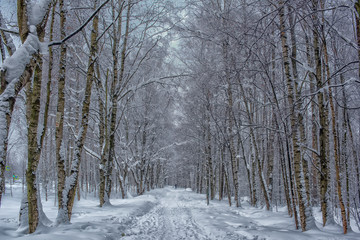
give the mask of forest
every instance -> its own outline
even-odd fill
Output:
[[[101,209],[114,207],[113,202],[136,199],[148,194],[160,201],[161,190],[179,194],[172,186],[184,190],[184,194],[196,200],[198,195],[205,207],[212,208],[220,201],[230,209],[263,209],[264,213],[284,210],[293,229],[303,234],[317,228],[325,232],[328,226],[335,226],[340,236],[359,237],[360,223],[360,0],[71,0],[0,0],[0,216],[6,205],[6,201],[18,193],[17,232],[32,234],[45,226],[53,228],[70,224],[78,202],[96,198],[96,207]],[[56,212],[52,221],[48,219],[43,203],[51,200]],[[220,239],[194,236],[183,239]],[[133,239],[158,239],[154,238],[128,238]],[[195,194],[186,193],[190,188]],[[246,237],[240,239],[259,239]]]

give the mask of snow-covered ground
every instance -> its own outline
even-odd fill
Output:
[[[205,202],[205,196],[194,193],[190,190],[167,188],[154,190],[142,196],[124,200],[118,199],[111,200],[113,205],[103,208],[99,208],[97,199],[87,200],[83,199],[75,204],[72,220],[72,224],[63,226],[43,228],[35,234],[27,235],[17,232],[18,213],[20,205],[21,188],[18,184],[14,189],[14,197],[10,197],[8,192],[3,201],[0,211],[0,240],[19,239],[42,240],[70,240],[74,239],[99,240],[113,240],[122,239],[127,240],[150,239],[162,239],[166,240],[179,239],[189,240],[194,239],[240,239],[245,240],[249,239],[258,240],[264,239],[268,240],[293,239],[297,240],[308,239],[321,239],[325,240],[338,239],[351,240],[360,239],[360,233],[351,232],[346,235],[341,234],[341,228],[336,226],[312,230],[303,233],[299,230],[295,230],[293,220],[287,216],[286,211],[268,212],[262,209],[250,207],[246,202],[242,203],[242,208],[229,207],[226,202],[212,201],[208,207]],[[55,220],[57,209],[54,205],[54,198],[47,202],[43,201],[44,211],[51,220]]]

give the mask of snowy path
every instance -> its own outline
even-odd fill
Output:
[[[76,201],[71,224],[57,227],[52,226],[40,228],[36,234],[27,235],[16,231],[21,192],[19,191],[14,198],[6,196],[0,211],[0,240],[22,239],[31,240],[70,240],[74,239],[93,240],[156,240],[235,240],[286,240],[290,239],[299,240],[313,239],[322,240],[360,240],[360,234],[352,232],[344,237],[339,226],[328,227],[324,229],[315,229],[303,233],[299,230],[295,230],[293,219],[288,217],[285,208],[278,212],[271,212],[249,206],[245,201],[242,208],[229,207],[226,201],[219,202],[218,200],[211,201],[210,206],[205,204],[205,196],[189,191],[167,187],[168,188],[154,190],[141,196],[124,200],[120,199],[112,199],[112,206],[99,208],[97,199]],[[45,212],[52,221],[55,219],[57,210],[52,201],[43,202]]]
[[[159,203],[147,214],[136,219],[125,233],[125,237],[123,239],[175,239],[211,239],[205,235],[194,220],[192,214],[191,209],[185,206],[183,198],[184,191],[166,189],[168,191],[156,191],[150,194],[158,193],[155,196]]]
[[[132,240],[143,239],[153,239],[176,240],[180,239],[189,240],[197,239],[202,240],[208,239],[245,240],[250,240],[309,239],[329,240],[346,239],[360,239],[360,235],[352,233],[346,236],[342,235],[340,227],[326,229],[327,233],[317,230],[312,230],[305,233],[294,230],[294,226],[293,219],[287,217],[286,212],[274,213],[251,207],[244,203],[244,208],[229,207],[225,201],[221,202],[214,200],[208,207],[205,203],[204,195],[201,195],[181,189],[177,190],[170,188],[165,188],[152,191],[148,195],[156,198],[156,205],[147,213],[141,216],[134,218],[127,228],[122,239]]]

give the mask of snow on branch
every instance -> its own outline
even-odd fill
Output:
[[[86,153],[93,157],[94,157],[100,160],[101,159],[100,155],[93,151],[89,148],[85,146],[84,147],[84,151],[85,149]]]
[[[14,30],[10,30],[2,27],[0,27],[0,31],[1,31],[13,34],[19,35],[19,32]]]
[[[30,33],[27,38],[25,42],[19,47],[11,57],[6,58],[3,64],[1,65],[0,70],[5,72],[6,78],[7,83],[12,83],[16,84],[18,82],[26,67],[29,63],[35,53],[39,52],[42,48],[42,44],[39,40],[36,34]],[[2,97],[8,94],[11,94],[10,89],[14,90],[14,88],[9,89],[10,85],[1,96]]]
[[[38,0],[36,3],[32,2],[31,5],[31,10],[29,18],[29,25],[33,25],[35,26],[39,25],[42,21],[52,1],[53,0]]]
[[[29,18],[30,32],[25,41],[10,57],[6,58],[2,65],[1,64],[0,70],[5,73],[5,79],[8,84],[5,90],[0,97],[1,100],[5,100],[14,95],[15,93],[15,89],[14,87],[19,80],[24,71],[26,67],[30,62],[33,57],[33,55],[45,49],[43,45],[40,41],[36,33],[36,25],[40,24],[46,13],[50,5],[51,0],[41,0],[34,3],[33,1],[30,5],[31,10]],[[6,28],[2,27],[0,30],[9,32]],[[9,31],[11,32],[17,34],[16,32]]]
[[[129,88],[124,92],[120,92],[120,96],[118,99],[119,101],[131,93],[135,93],[138,90],[152,84],[156,83],[162,85],[166,84],[169,85],[171,84],[165,82],[165,80],[170,79],[174,79],[176,78],[189,76],[190,75],[183,74],[181,75],[175,75],[158,78],[148,79],[150,80],[145,80],[142,82],[136,85]]]

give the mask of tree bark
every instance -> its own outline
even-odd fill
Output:
[[[101,148],[101,156],[99,170],[100,175],[99,194],[100,207],[104,206],[105,200],[105,171],[106,159],[108,152],[108,115],[107,111],[108,107],[108,82],[109,70],[107,70],[106,80],[105,85],[105,105],[102,101],[101,97],[101,93],[102,85],[101,87],[99,68],[98,71],[98,79],[96,80],[97,86],[98,99],[99,115],[100,120],[99,127],[99,141]]]
[[[209,192],[210,200],[213,200],[215,196],[214,182],[213,171],[212,155],[211,142],[211,134],[210,111],[211,111],[210,106],[210,92],[208,92],[207,100],[207,104],[205,113],[206,117],[206,138],[205,142],[206,144],[206,148],[205,150],[208,167],[208,174]]]
[[[328,119],[328,111],[325,102],[323,90],[324,87],[322,79],[322,65],[320,53],[320,43],[318,30],[320,27],[320,22],[317,15],[318,5],[318,0],[312,0],[312,6],[314,14],[312,16],[314,24],[313,31],[313,38],[314,52],[316,71],[315,77],[316,81],[318,105],[319,109],[319,122],[320,120],[319,139],[320,154],[319,156],[320,168],[321,174],[319,174],[320,192],[320,198],[322,214],[323,226],[325,226],[329,217],[332,218],[332,209],[329,209],[328,197],[329,177],[328,148],[329,142]]]
[[[125,64],[127,48],[127,44],[129,33],[130,16],[131,8],[131,0],[129,0],[127,8],[126,21],[124,37],[122,49],[121,54],[121,60],[120,73],[118,73],[118,45],[114,43],[113,50],[113,71],[112,94],[111,92],[112,100],[112,105],[110,121],[109,147],[108,151],[108,159],[106,164],[105,185],[105,202],[107,201],[109,202],[111,191],[112,184],[111,179],[112,172],[115,156],[115,141],[117,117],[118,103],[120,91],[119,87],[123,79],[125,68]],[[121,34],[122,24],[121,17],[119,17],[118,30],[116,31],[114,26],[115,39],[121,39],[116,34]],[[140,178],[140,185],[141,193],[143,190],[143,182]],[[123,8],[122,2],[119,2],[120,12],[122,12]]]
[[[27,6],[27,1],[18,0],[18,14],[19,30],[21,34],[20,37],[23,45],[19,47],[23,50],[27,51],[27,55],[21,55],[22,59],[17,59],[25,62],[19,65],[18,68],[25,67],[17,72],[11,72],[7,73],[5,68],[1,73],[0,104],[0,122],[6,123],[0,127],[1,136],[0,137],[0,147],[1,151],[0,158],[0,204],[1,202],[1,197],[4,190],[4,176],[8,142],[7,141],[11,119],[11,116],[15,102],[16,97],[23,87],[28,83],[32,76],[35,67],[36,69],[34,79],[34,92],[39,91],[39,83],[41,87],[41,61],[40,66],[35,64],[35,59],[38,60],[39,58],[38,52],[40,49],[38,42],[44,40],[45,30],[44,32],[48,16],[48,10],[50,6],[50,2],[44,2],[48,3],[47,8],[44,13],[42,20],[37,27],[36,31],[34,30],[29,37]],[[37,164],[36,154],[40,151],[41,147],[37,141],[33,142],[29,142],[29,150],[31,149],[29,160],[28,169],[34,169],[36,172]],[[27,172],[26,177],[33,184],[28,192],[28,196],[32,201],[36,199],[35,172],[30,176]],[[33,218],[28,220],[33,220],[30,224],[30,232],[35,231],[37,224],[38,214],[37,210],[38,206],[37,200],[31,210],[34,210],[34,214]],[[29,128],[32,131],[35,126],[34,120],[38,115],[40,113],[34,113],[32,108],[30,112],[32,123],[29,123]],[[37,140],[37,127],[36,129],[35,136],[30,136],[31,133],[28,134],[28,140],[30,141],[34,139]],[[35,97],[33,106],[34,106],[41,103]],[[38,117],[36,120],[36,127],[37,125]],[[19,14],[20,11],[23,15]],[[25,26],[23,23],[25,20]],[[36,97],[40,98],[40,95]]]
[[[41,144],[37,141],[37,137],[40,108],[41,83],[42,79],[42,60],[40,54],[37,58],[36,66],[34,70],[34,81],[33,79],[32,89],[28,88],[27,95],[27,105],[28,135],[28,165],[26,173],[27,191],[29,212],[29,233],[35,232],[39,222],[39,216],[37,186],[36,178],[37,168],[39,163],[41,150]]]
[[[343,233],[346,234],[348,230],[347,215],[345,205],[343,200],[341,183],[340,174],[340,160],[338,142],[338,138],[336,126],[336,115],[334,103],[332,94],[330,70],[328,52],[327,47],[327,43],[325,37],[325,33],[323,32],[322,40],[323,44],[323,48],[325,61],[325,65],[327,77],[327,83],[329,87],[328,89],[330,106],[331,113],[332,129],[333,140],[334,148],[334,157],[335,163],[336,181],[335,179],[339,203],[341,211],[343,229]]]
[[[311,183],[312,181],[311,188],[311,192],[310,196],[312,196],[312,202],[313,206],[318,200],[318,170],[317,170],[319,163],[319,157],[317,153],[318,149],[318,130],[317,121],[316,106],[316,102],[315,98],[311,98],[311,122],[312,122],[311,126],[312,144],[312,149],[316,151],[316,152],[313,151],[311,155],[312,157],[312,161],[311,170],[312,174]],[[308,64],[310,67],[314,67],[314,62],[312,57],[314,53],[310,49],[310,42],[309,37],[306,33],[305,37],[306,47],[306,55]],[[309,73],[310,88],[310,92],[313,93],[317,90],[316,89],[315,74],[312,72]]]
[[[5,46],[9,55],[10,56],[14,55],[13,54],[16,50],[16,48],[13,42],[13,40],[9,33],[6,32],[2,30],[0,30],[0,32],[2,39],[3,43]],[[6,29],[6,25],[5,25],[3,17],[0,11],[0,27]],[[5,60],[5,56],[3,56],[4,58]]]
[[[59,68],[58,91],[58,98],[56,118],[56,136],[55,134],[56,142],[56,153],[57,165],[58,199],[58,208],[60,209],[64,203],[64,199],[62,193],[65,187],[66,170],[65,155],[65,148],[63,140],[64,121],[65,99],[65,84],[66,80],[67,52],[67,48],[65,43],[61,44],[60,57]],[[66,36],[66,30],[65,32],[66,24],[66,6],[64,6],[64,0],[59,0],[60,16],[60,31],[61,39],[64,39]]]
[[[57,220],[56,218],[57,224],[69,223],[71,219],[72,211],[78,183],[79,175],[79,169],[81,161],[81,155],[84,145],[86,137],[88,127],[90,104],[92,84],[94,80],[95,74],[95,65],[97,57],[98,49],[97,41],[98,33],[98,26],[99,18],[97,14],[93,19],[93,23],[92,27],[90,52],[88,66],[86,81],[85,94],[85,98],[83,102],[82,111],[82,116],[80,128],[78,134],[75,145],[74,155],[74,159],[72,162],[69,176],[66,176],[65,181],[66,185],[61,192],[61,196],[63,200],[61,205],[58,211]],[[94,3],[94,9],[96,9],[98,1],[96,0]]]
[[[47,84],[45,111],[43,117],[43,128],[38,137],[38,129],[40,113],[40,104],[42,77],[42,72],[43,62],[42,57],[39,53],[36,57],[32,87],[32,88],[28,87],[27,98],[27,110],[28,132],[28,167],[26,173],[27,190],[29,211],[28,209],[29,221],[29,233],[35,232],[40,220],[40,215],[42,210],[41,199],[38,199],[39,196],[37,182],[37,177],[36,177],[38,165],[40,161],[41,150],[46,132],[50,97],[50,93],[49,84]],[[38,40],[43,41],[45,33],[43,28]]]
[[[297,121],[298,112],[295,95],[296,88],[294,91],[293,81],[290,70],[289,51],[287,40],[286,28],[284,18],[285,14],[285,10],[284,1],[280,0],[279,16],[280,20],[280,25],[283,61],[286,79],[287,81],[287,90],[288,92],[287,97],[290,109],[290,119],[292,135],[293,148],[293,152],[294,174],[295,178],[298,201],[299,208],[300,220],[302,231],[308,230],[307,225],[308,221],[307,216],[306,202],[306,198],[303,194],[303,190],[304,186],[302,185],[301,168],[301,154],[299,144],[299,139],[298,135],[299,133]]]
[[[358,76],[360,80],[360,0],[356,0],[354,6],[357,14],[355,14],[356,28],[356,34],[358,50],[358,57],[359,61],[358,72]]]

